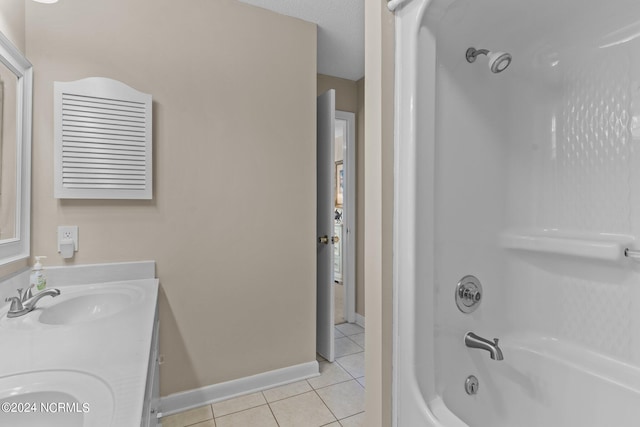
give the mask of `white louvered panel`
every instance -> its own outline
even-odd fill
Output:
[[[137,91],[120,82],[102,78],[90,78],[66,83],[55,82],[56,122],[56,198],[133,198],[150,199],[152,195],[151,168],[151,96]]]

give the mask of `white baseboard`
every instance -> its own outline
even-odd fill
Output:
[[[365,317],[357,313],[355,314],[356,318],[356,322],[355,323],[362,327],[366,329],[365,326]]]
[[[318,361],[314,361],[266,372],[239,379],[173,394],[161,398],[162,416],[167,416],[205,405],[217,402],[241,395],[247,394],[314,377],[319,375]]]

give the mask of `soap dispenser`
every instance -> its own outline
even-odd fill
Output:
[[[42,259],[46,259],[46,256],[35,256],[36,263],[33,267],[32,272],[30,276],[30,288],[34,287],[39,291],[45,290],[46,285],[46,277],[44,274],[42,265],[40,261]]]

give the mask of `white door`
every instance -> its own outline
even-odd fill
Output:
[[[334,314],[333,241],[335,185],[335,164],[334,149],[335,127],[335,91],[332,89],[319,96],[317,102],[317,305],[316,344],[317,352],[330,362],[334,362]]]

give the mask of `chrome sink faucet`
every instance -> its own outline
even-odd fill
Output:
[[[465,336],[464,341],[466,346],[472,348],[476,348],[485,350],[490,353],[490,358],[494,360],[503,360],[503,355],[501,350],[498,345],[498,339],[494,337],[494,343],[488,340],[479,336],[472,332],[468,332]]]
[[[4,300],[7,302],[12,302],[10,308],[7,314],[8,318],[18,317],[26,314],[33,310],[36,306],[36,303],[42,298],[46,296],[57,297],[61,292],[57,289],[48,289],[38,293],[33,297],[30,288],[23,294],[23,289],[18,289],[18,297],[9,297]]]

